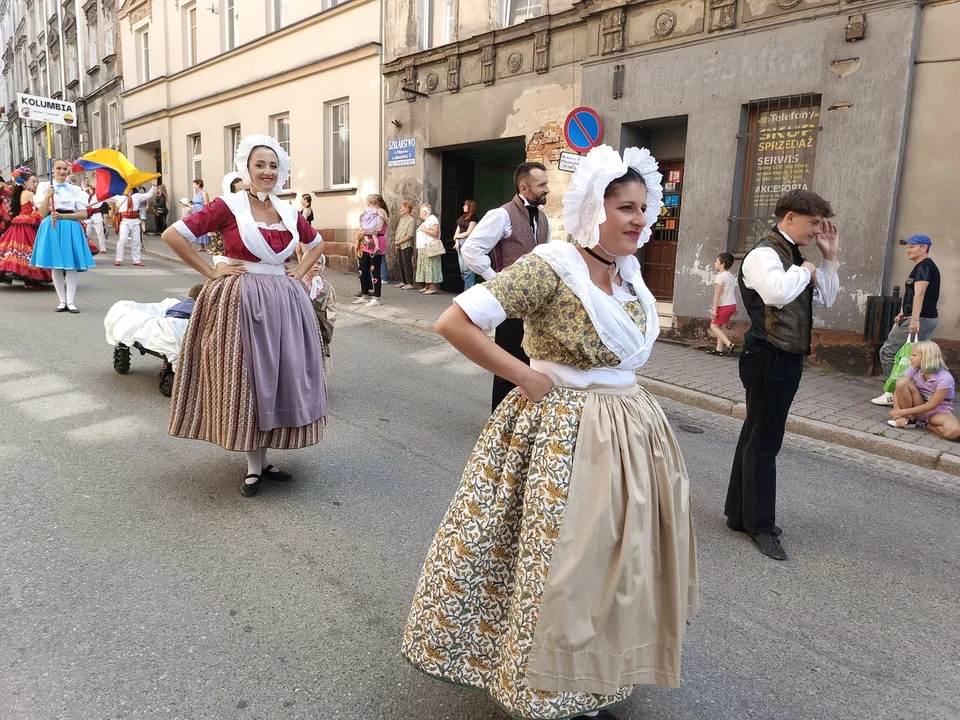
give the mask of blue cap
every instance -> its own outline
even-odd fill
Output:
[[[928,236],[920,234],[916,234],[908,238],[899,240],[899,245],[906,245],[910,244],[932,246],[932,240]]]

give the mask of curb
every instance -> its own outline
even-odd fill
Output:
[[[917,446],[904,442],[838,426],[794,415],[788,415],[786,427],[787,431],[810,438],[934,470],[960,478],[960,455]],[[741,420],[745,417],[745,404],[645,377],[640,375],[644,388],[653,395],[728,417]],[[433,321],[411,318],[396,317],[373,309],[341,303],[339,309],[359,316],[379,320],[383,320],[425,332],[435,332]],[[168,262],[183,263],[178,257],[146,249],[141,254]],[[116,241],[108,241],[108,246],[115,249]]]

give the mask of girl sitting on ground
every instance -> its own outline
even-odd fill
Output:
[[[924,426],[942,438],[952,440],[960,439],[960,420],[953,413],[953,401],[955,394],[955,382],[953,376],[945,366],[939,345],[931,341],[922,341],[913,344],[910,357],[911,365],[897,381],[894,397],[894,409],[890,411],[888,424],[894,427],[911,429]]]

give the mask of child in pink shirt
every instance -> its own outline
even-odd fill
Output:
[[[910,357],[911,365],[897,382],[894,398],[894,409],[890,411],[889,425],[901,428],[915,428],[923,425],[936,434],[946,439],[960,439],[960,420],[953,413],[953,402],[955,395],[955,382],[953,376],[945,366],[940,348],[932,340],[913,343]]]

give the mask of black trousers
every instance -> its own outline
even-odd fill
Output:
[[[739,361],[739,374],[746,393],[746,415],[737,446],[725,506],[725,514],[733,522],[741,525],[750,533],[773,532],[776,518],[776,458],[782,445],[786,420],[802,375],[803,356],[750,345],[745,345]]]
[[[161,213],[156,213],[156,227],[158,234],[162,234],[166,230],[167,212]]]
[[[372,255],[369,253],[364,252],[359,259],[359,275],[361,286],[361,291],[364,296],[381,297],[381,267],[383,256],[378,254]]]
[[[398,249],[398,260],[400,279],[403,284],[413,285],[414,281],[413,256],[414,250],[412,244],[406,247]]]
[[[530,360],[522,348],[524,333],[523,321],[519,319],[507,319],[496,328],[495,335],[495,341],[497,345],[525,363],[529,365]],[[496,411],[499,405],[504,399],[516,386],[508,380],[495,375],[493,380],[492,401],[492,412]]]

